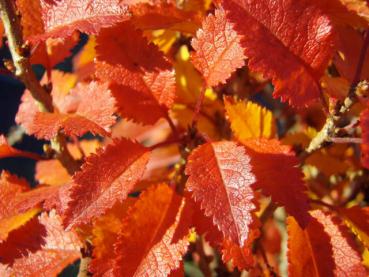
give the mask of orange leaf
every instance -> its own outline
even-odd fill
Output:
[[[233,242],[237,243],[242,247],[247,240],[252,222],[252,213],[256,206],[253,202],[255,198],[251,185],[255,182],[255,178],[251,171],[250,159],[245,153],[244,148],[233,142],[222,141],[224,142],[208,143],[199,147],[192,152],[188,159],[186,169],[186,173],[189,177],[185,187],[192,192],[193,199],[201,204],[201,208],[204,212],[206,216],[211,216],[215,225],[222,231],[225,237],[229,237]]]
[[[244,246],[242,247],[227,239],[223,240],[222,251],[222,256],[223,262],[227,263],[232,261],[232,268],[237,267],[240,271],[254,267],[255,265],[254,255],[252,249],[252,244],[259,236],[261,232],[257,229],[251,229],[250,234]]]
[[[362,208],[358,206],[354,206],[350,208],[342,208],[338,211],[344,216],[345,222],[350,228],[357,236],[364,245],[368,248],[369,246],[369,209],[368,207]]]
[[[33,134],[38,138],[50,139],[56,136],[61,129],[68,135],[73,136],[81,136],[89,132],[93,134],[108,135],[109,128],[115,121],[113,114],[115,110],[115,102],[111,95],[107,83],[92,82],[88,84],[79,84],[67,95],[58,103],[61,113],[45,113],[39,112],[34,100],[28,91],[22,96],[22,103],[19,108],[16,118],[16,122],[24,126],[28,134]]]
[[[195,33],[199,25],[199,23],[194,13],[186,11],[179,9],[172,3],[159,2],[161,3],[158,5],[153,5],[146,3],[141,3],[137,5],[133,5],[130,9],[132,13],[132,21],[135,26],[142,30],[154,30],[163,29],[176,31],[193,34]]]
[[[332,257],[333,253],[331,246],[329,242],[330,238],[324,231],[324,227],[315,219],[311,220],[308,226],[305,230],[301,229],[293,217],[288,217],[287,221],[288,239],[288,271],[290,276],[319,276],[323,277],[333,276],[334,262]]]
[[[171,107],[174,101],[175,95],[175,79],[174,72],[171,68],[170,64],[167,60],[154,44],[148,42],[143,36],[142,32],[135,30],[131,23],[124,22],[111,28],[104,29],[97,38],[97,53],[96,76],[102,80],[107,80],[113,83],[113,93],[117,101],[118,110],[123,117],[127,117],[141,123],[148,124],[153,124],[161,117],[165,116],[167,108]],[[121,36],[115,36],[116,32],[122,34]],[[150,108],[151,114],[146,113]]]
[[[49,160],[47,161],[41,161],[36,164],[36,171],[35,178],[39,183],[44,184],[55,186],[63,185],[64,184],[68,183],[71,179],[71,178],[67,171],[60,162],[61,161],[55,160]]]
[[[142,177],[149,158],[149,154],[148,149],[136,143],[123,139],[115,141],[104,149],[98,150],[97,155],[93,154],[87,158],[81,170],[73,176],[73,184],[70,190],[70,195],[71,199],[64,214],[64,224],[69,228],[75,225],[79,225],[84,223],[88,223],[91,219],[103,214],[118,201],[122,202],[133,189],[136,184]]]
[[[217,9],[214,16],[211,14],[204,20],[202,28],[197,32],[196,37],[192,42],[192,46],[196,51],[192,57],[193,62],[197,69],[201,71],[205,79],[208,86],[215,86],[226,81],[236,69],[242,67],[245,63],[245,58],[244,51],[240,43],[240,37],[234,29],[234,25],[226,20],[226,12],[222,9]]]
[[[128,216],[124,219],[122,229],[115,246],[115,253],[117,256],[114,261],[114,272],[116,276],[167,276],[172,271],[178,268],[183,256],[187,250],[188,244],[187,238],[189,233],[189,216],[183,208],[185,203],[183,198],[175,194],[175,192],[166,185],[161,185],[152,187],[142,194],[139,199],[128,213]]]
[[[75,233],[64,231],[60,219],[55,213],[55,211],[51,211],[49,215],[45,213],[41,214],[37,221],[34,221],[20,229],[17,235],[12,238],[4,244],[0,245],[0,253],[5,253],[10,250],[16,251],[15,259],[11,262],[12,267],[11,271],[13,276],[55,276],[61,272],[65,267],[72,263],[80,257],[80,250],[81,244]]]
[[[8,173],[4,170],[1,174],[0,183],[0,241],[5,240],[11,231],[20,227],[32,218],[39,210],[38,205],[52,196],[56,192],[55,188],[42,187],[31,190],[26,181]]]
[[[3,135],[0,135],[0,160],[1,158],[16,157],[24,157],[37,160],[41,159],[41,157],[39,155],[29,152],[18,150],[14,148],[9,145],[6,139]]]
[[[45,29],[45,33],[32,37],[32,41],[37,41],[44,40],[48,38],[64,38],[72,34],[76,30],[89,34],[97,34],[101,28],[111,26],[116,23],[128,19],[127,8],[118,0],[112,0],[108,1],[102,0],[95,1],[83,0],[72,0],[60,1],[40,0],[41,5],[42,17]]]
[[[355,243],[345,227],[333,216],[318,210],[311,212],[313,218],[305,230],[301,229],[292,218],[288,218],[288,227],[289,239],[288,244],[289,250],[288,254],[289,262],[289,273],[293,276],[301,276],[305,274],[308,276],[367,276],[366,270],[361,262],[361,258],[355,247]]]
[[[288,1],[280,0],[274,1],[264,0],[260,1],[232,0],[223,2],[226,13],[227,21],[234,25],[238,34],[242,36],[241,44],[249,58],[248,65],[252,70],[262,73],[265,78],[270,78],[275,86],[274,97],[281,97],[282,101],[287,101],[292,105],[300,107],[307,105],[318,98],[320,94],[319,80],[333,54],[334,37],[332,24],[328,16],[317,6],[308,1]],[[273,53],[272,59],[267,53]]]

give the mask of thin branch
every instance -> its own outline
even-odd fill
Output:
[[[365,58],[369,45],[369,30],[365,30],[364,41],[360,54],[359,59],[353,80],[350,89],[346,98],[342,103],[338,102],[334,108],[332,112],[328,117],[325,124],[321,130],[317,135],[310,143],[306,150],[302,153],[301,157],[303,158],[307,156],[311,153],[323,147],[327,143],[332,141],[331,138],[336,136],[338,131],[337,124],[340,120],[343,115],[356,103],[357,99],[357,90],[360,86],[360,78],[364,63]]]
[[[20,20],[15,7],[15,1],[11,0],[0,0],[0,12],[8,42],[9,49],[12,56],[15,76],[21,80],[29,91],[38,104],[40,111],[45,112],[53,112],[54,108],[53,107],[51,95],[42,87],[33,71],[29,58],[29,46],[24,42]],[[70,174],[73,174],[79,167],[79,163],[73,159],[66,147],[66,141],[63,135],[59,134],[57,137],[51,140],[52,149],[56,152],[57,157]]]
[[[15,1],[7,0],[0,0],[1,17],[8,40],[9,49],[11,53],[15,70],[15,74],[25,85],[30,91],[34,99],[37,101],[41,111],[53,112],[52,98],[49,93],[46,92],[40,84],[35,75],[32,69],[29,59],[26,55],[27,47],[23,40],[22,29],[19,16],[17,14],[15,7]]]
[[[335,142],[333,143],[343,144],[347,143],[360,144],[362,143],[362,138],[345,137],[333,137],[329,139],[331,140],[329,141]]]
[[[328,208],[331,210],[336,211],[337,209],[336,207],[332,205],[327,203],[320,200],[310,199],[310,202],[316,204],[327,207]]]
[[[165,141],[161,142],[151,146],[150,149],[153,150],[161,147],[165,147],[170,145],[172,144],[176,144],[181,142],[181,140],[177,138],[171,138],[173,139],[169,139]]]
[[[167,112],[165,118],[169,125],[172,131],[173,135],[177,138],[179,137],[179,133],[176,126],[171,118]]]

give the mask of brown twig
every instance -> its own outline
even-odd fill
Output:
[[[364,41],[360,54],[359,59],[353,80],[351,84],[350,89],[346,98],[343,102],[339,102],[337,103],[328,117],[325,124],[321,130],[317,135],[310,143],[306,150],[302,153],[301,157],[306,157],[311,153],[323,147],[326,143],[331,142],[331,138],[336,136],[338,131],[337,124],[341,119],[344,114],[356,103],[358,97],[356,91],[358,87],[360,80],[361,74],[363,67],[365,58],[369,45],[369,30],[365,30]]]
[[[12,56],[14,71],[15,76],[21,80],[29,91],[38,104],[40,111],[45,112],[53,112],[54,108],[53,107],[51,95],[41,86],[32,68],[29,58],[29,51],[27,51],[29,46],[24,42],[20,20],[15,7],[15,1],[9,0],[0,0],[0,12],[8,42],[9,49]],[[79,169],[80,164],[75,160],[73,158],[66,147],[66,141],[63,135],[59,134],[57,137],[51,140],[52,147],[55,152],[57,157],[70,174],[72,174]]]

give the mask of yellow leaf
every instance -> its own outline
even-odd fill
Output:
[[[199,12],[205,13],[209,8],[212,2],[212,0],[184,0],[183,6],[184,10],[188,11]]]
[[[194,114],[193,110],[190,109],[183,105],[177,104],[173,107],[172,111],[171,116],[176,119],[176,120],[181,128],[186,129],[191,125],[192,119]],[[207,134],[210,138],[215,139],[219,139],[216,127],[210,119],[210,118],[204,116],[201,113],[198,119],[197,126],[200,132]]]
[[[160,50],[166,54],[168,53],[172,46],[175,41],[176,41],[178,34],[177,32],[169,30],[156,30],[152,31],[145,31],[144,34],[149,40],[159,47]]]
[[[188,48],[184,44],[179,50],[176,56],[175,69],[176,73],[177,95],[177,99],[178,98],[177,102],[185,104],[195,103],[199,95],[203,85],[203,81],[201,76],[191,63],[190,58],[190,54]]]
[[[237,139],[242,142],[249,139],[256,138],[273,138],[275,135],[275,122],[273,117],[272,112],[264,108],[259,105],[252,102],[235,102],[230,98],[225,98],[225,107],[228,119],[231,124],[232,130]]]
[[[23,213],[18,214],[14,216],[1,219],[0,222],[0,242],[6,240],[10,232],[17,229],[26,223],[36,215],[36,214],[41,210],[37,208],[33,208]]]
[[[366,248],[369,248],[369,237],[368,233],[369,227],[369,209],[367,208],[362,208],[358,206],[354,206],[350,208],[341,208],[339,211],[340,213],[343,217],[346,224],[363,244]]]
[[[95,36],[90,36],[88,40],[87,44],[85,44],[81,51],[74,57],[73,62],[74,72],[78,75],[80,79],[83,79],[93,73],[94,69],[94,60],[96,56],[95,45],[96,47],[96,40]]]

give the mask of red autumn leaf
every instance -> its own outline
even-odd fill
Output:
[[[334,261],[332,256],[333,254],[332,248],[329,242],[330,239],[327,233],[324,232],[324,227],[315,218],[311,220],[308,226],[305,230],[300,227],[293,217],[288,217],[287,221],[288,239],[288,271],[291,276],[311,276],[333,276]]]
[[[335,1],[329,0],[314,0],[314,3],[318,5],[325,13],[329,15],[335,25],[340,26],[348,26],[366,28],[368,25],[368,15],[366,20],[364,15],[362,18],[357,11],[362,7],[367,5],[364,2],[367,0],[333,0]]]
[[[128,18],[127,8],[118,0],[108,0],[110,1],[100,0],[95,1],[87,0],[62,0],[60,1],[40,0],[45,33],[33,37],[31,41],[37,41],[44,40],[48,38],[64,38],[72,34],[76,30],[89,34],[97,34],[101,28],[111,26]]]
[[[355,243],[345,226],[335,217],[319,210],[312,211],[313,218],[305,230],[300,229],[293,219],[289,218],[288,222],[289,240],[288,244],[289,250],[288,256],[289,260],[289,273],[293,276],[301,274],[306,274],[309,276],[367,276],[366,268],[362,265],[360,256],[356,249]]]
[[[252,157],[251,160],[252,172],[256,177],[255,188],[261,189],[264,194],[271,196],[273,201],[277,202],[285,206],[288,213],[294,216],[302,227],[306,226],[311,218],[308,212],[309,209],[308,198],[305,192],[306,188],[303,179],[303,175],[301,171],[298,167],[299,162],[296,156],[291,150],[289,146],[283,146],[276,140],[258,139],[260,140],[250,140],[245,144],[247,148],[246,154]]]
[[[18,150],[9,145],[6,139],[3,135],[0,135],[0,160],[1,158],[16,157],[24,157],[37,160],[41,159],[41,157],[39,155],[32,153],[24,151]]]
[[[364,167],[369,168],[369,109],[366,109],[361,113],[360,118],[360,126],[362,130],[362,135],[361,154],[361,163],[362,163]]]
[[[114,262],[113,258],[111,254],[120,232],[122,228],[122,218],[125,217],[130,207],[132,207],[136,200],[136,198],[128,198],[122,203],[116,203],[107,213],[95,220],[92,227],[87,227],[90,231],[91,240],[94,246],[92,256],[93,258],[89,266],[89,270],[94,273],[94,275],[100,276],[112,269]]]
[[[211,218],[206,216],[202,213],[198,204],[192,202],[193,200],[188,199],[186,203],[189,206],[185,207],[193,210],[192,217],[192,224],[195,228],[197,235],[203,235],[207,242],[209,242],[211,246],[217,248],[222,254],[222,258],[224,263],[232,262],[232,267],[236,267],[240,270],[249,269],[254,265],[254,259],[252,251],[252,244],[256,238],[258,238],[260,233],[259,229],[260,223],[254,215],[253,222],[250,227],[250,233],[244,246],[242,248],[236,243],[227,238],[224,238],[222,234],[218,229],[213,223]]]
[[[108,135],[109,128],[115,121],[113,114],[115,110],[115,102],[108,87],[107,83],[92,82],[88,84],[80,84],[73,89],[70,94],[66,95],[58,106],[60,107],[60,113],[56,112],[52,113],[43,113],[38,111],[35,101],[27,91],[22,98],[22,103],[19,108],[16,119],[17,123],[23,125],[29,134],[32,134],[39,138],[43,138],[50,139],[56,136],[61,129],[68,135],[73,136],[81,136],[89,132],[93,134]]]
[[[26,181],[8,173],[4,170],[1,174],[0,183],[0,241],[5,240],[10,232],[15,229],[18,228],[33,217],[38,211],[39,204],[45,201],[56,192],[56,189],[52,187],[39,187],[31,190]]]
[[[334,41],[333,28],[330,20],[319,7],[308,1],[289,1],[279,0],[275,1],[265,0],[260,1],[232,0],[223,2],[226,13],[227,21],[233,24],[238,34],[242,36],[241,44],[248,58],[248,66],[253,70],[261,73],[267,78],[271,78],[275,87],[274,96],[286,101],[295,106],[301,107],[307,105],[318,98],[320,94],[319,80],[333,54],[333,45]],[[267,53],[273,53],[272,58]]]
[[[1,263],[7,265],[12,266],[16,259],[22,258],[22,256],[26,256],[39,250],[45,242],[46,231],[44,226],[40,223],[37,217],[34,217],[25,224],[19,228],[11,232],[6,240],[0,243],[0,259]]]
[[[260,233],[258,229],[251,229],[250,234],[244,246],[242,247],[229,240],[225,239],[222,246],[222,259],[224,263],[232,262],[232,268],[238,268],[240,271],[249,269],[255,266],[255,262],[254,255],[252,249],[252,242],[259,237]]]
[[[195,13],[182,10],[177,8],[175,4],[162,2],[160,4],[154,5],[147,3],[141,3],[133,6],[129,9],[132,14],[132,21],[135,26],[142,30],[154,30],[163,29],[193,34],[195,33],[200,24],[198,19],[195,14]]]
[[[226,81],[236,69],[242,67],[245,63],[246,56],[244,55],[244,51],[241,45],[241,41],[240,37],[234,29],[234,24],[230,23],[226,18],[226,13],[222,8],[216,10],[214,15],[211,14],[204,20],[202,28],[197,32],[196,37],[192,42],[192,46],[196,51],[192,57],[193,62],[196,67],[203,75],[208,86],[215,86]]]
[[[49,39],[44,42],[38,42],[32,45],[31,59],[30,60],[32,64],[42,64],[48,69],[52,68],[57,64],[63,61],[67,57],[71,55],[71,49],[77,44],[78,40],[72,36],[71,38],[59,39]],[[21,21],[24,38],[29,39],[33,37],[44,33],[44,24],[42,18],[40,1],[16,0],[17,7],[21,14]]]
[[[183,198],[175,194],[173,190],[166,185],[153,186],[143,193],[123,221],[123,225],[115,246],[115,255],[113,272],[118,276],[168,276],[170,272],[176,269],[180,266],[180,262],[188,247],[189,221],[189,216],[183,208],[185,203]]]
[[[106,210],[112,207],[117,201],[122,202],[133,189],[136,184],[142,177],[149,158],[149,154],[148,149],[136,143],[123,139],[115,141],[104,149],[100,149],[97,154],[93,154],[87,158],[81,170],[73,176],[73,184],[70,190],[70,195],[71,199],[64,214],[64,224],[70,228],[75,225],[79,225],[84,223],[88,223],[91,219],[104,214]]]
[[[351,230],[355,233],[362,243],[367,247],[369,247],[369,208],[367,207],[354,206],[350,208],[342,208],[338,211],[343,215],[345,223],[349,226]]]
[[[23,251],[21,256],[15,258],[11,265],[11,275],[18,276],[55,276],[61,272],[66,266],[72,263],[80,257],[80,250],[81,244],[76,234],[72,232],[68,232],[64,231],[59,217],[53,211],[48,215],[45,213],[41,214],[37,222],[32,222],[33,225],[27,224],[19,233],[18,237],[13,239],[14,245],[9,245],[8,249]],[[0,253],[4,253],[6,244],[11,242],[6,241],[5,245],[0,246]],[[24,248],[28,240],[28,251]]]
[[[174,71],[171,69],[170,64],[154,44],[148,42],[143,36],[142,32],[135,30],[131,23],[125,22],[113,27],[102,30],[97,39],[97,55],[98,61],[96,65],[96,76],[102,80],[108,80],[113,83],[112,90],[117,102],[117,106],[118,110],[122,116],[146,124],[154,124],[160,117],[164,117],[168,108],[172,106],[175,96],[175,80]],[[115,33],[121,33],[123,36],[114,36],[111,35]],[[146,111],[151,110],[150,115]]]
[[[255,182],[255,178],[251,171],[250,158],[246,155],[243,147],[233,142],[225,142],[208,143],[199,147],[193,151],[189,157],[186,167],[186,173],[189,177],[185,187],[192,192],[193,199],[201,204],[201,209],[204,210],[205,215],[212,217],[214,223],[223,233],[225,237],[229,237],[233,242],[237,243],[242,247],[249,236],[250,226],[253,220],[252,213],[256,206],[253,202],[255,198],[251,185]]]
[[[337,50],[339,51],[334,58],[334,62],[340,75],[346,78],[350,82],[352,82],[356,73],[356,69],[360,59],[360,54],[364,41],[363,37],[358,31],[348,27],[342,27],[338,29],[338,37]],[[361,74],[361,79],[369,79],[369,55],[366,55],[365,59],[363,62],[363,66]]]
[[[324,227],[324,231],[330,236],[330,242],[332,246],[333,254],[333,258],[335,262],[336,267],[334,271],[335,276],[343,276],[349,274],[355,276],[368,276],[367,272],[365,268],[362,263],[361,256],[356,248],[355,242],[353,238],[346,227],[340,222],[338,218],[318,210],[311,213]]]

